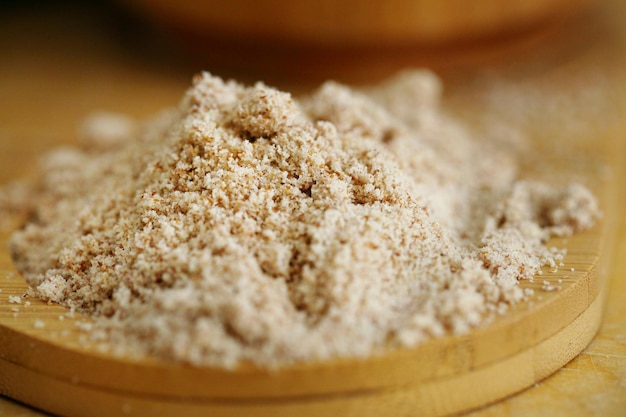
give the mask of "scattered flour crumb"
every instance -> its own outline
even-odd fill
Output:
[[[94,112],[85,119],[80,129],[81,136],[86,149],[100,151],[122,146],[126,140],[131,140],[137,126],[134,120],[126,115],[101,111],[99,112]]]
[[[12,304],[21,304],[22,302],[22,297],[20,296],[12,295],[8,297],[8,302]]]
[[[41,329],[45,327],[45,322],[39,319],[35,319],[33,323],[34,328],[39,329]]]
[[[91,331],[93,328],[93,323],[89,322],[81,321],[76,321],[74,324],[80,329],[84,331]]]
[[[561,286],[556,285],[552,285],[549,281],[545,280],[544,280],[542,284],[542,290],[548,292],[557,291],[561,289]]]

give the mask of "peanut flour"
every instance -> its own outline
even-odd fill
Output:
[[[121,116],[101,114],[86,121],[83,146],[58,149],[43,158],[41,180],[27,199],[20,188],[20,201],[31,209],[28,223],[13,235],[10,246],[14,262],[38,297],[96,317],[95,327],[122,352],[141,353],[198,365],[232,367],[245,360],[266,367],[337,357],[362,357],[400,346],[412,346],[437,336],[463,333],[487,322],[527,296],[518,285],[519,279],[531,279],[545,264],[557,269],[564,253],[545,246],[551,236],[566,236],[592,226],[599,214],[595,198],[580,184],[557,186],[520,178],[516,165],[516,141],[510,137],[480,138],[439,108],[440,82],[431,72],[403,73],[385,84],[357,91],[329,81],[309,96],[298,99],[261,83],[248,87],[204,73],[195,77],[180,106],[141,124]]]

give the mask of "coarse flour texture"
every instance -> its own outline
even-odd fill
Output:
[[[95,316],[98,331],[122,351],[153,355],[190,364],[232,367],[243,361],[276,368],[290,363],[348,356],[364,357],[397,346],[412,346],[433,337],[463,333],[490,320],[526,296],[517,281],[531,278],[545,265],[558,266],[563,254],[545,246],[548,237],[568,235],[591,226],[599,214],[595,198],[582,185],[551,185],[518,178],[515,148],[506,141],[478,138],[439,108],[440,88],[438,79],[427,71],[401,74],[381,85],[356,91],[330,81],[300,100],[261,83],[248,87],[204,73],[197,76],[178,107],[142,124],[109,115],[95,116],[86,123],[84,147],[58,149],[42,159],[42,179],[26,199],[31,212],[27,224],[13,235],[10,244],[13,260],[38,297]]]

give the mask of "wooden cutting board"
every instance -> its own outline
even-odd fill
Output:
[[[521,283],[536,290],[536,297],[488,326],[461,337],[449,337],[363,361],[347,360],[293,367],[276,374],[248,367],[232,372],[173,365],[149,359],[113,358],[87,343],[78,327],[89,321],[83,316],[66,317],[66,309],[24,297],[21,303],[8,303],[10,295],[21,297],[27,288],[12,266],[6,246],[9,231],[0,232],[0,393],[46,411],[67,416],[132,415],[234,415],[274,416],[289,415],[360,416],[443,415],[479,407],[534,385],[575,357],[592,340],[600,324],[606,290],[605,275],[617,219],[622,213],[613,202],[623,192],[624,180],[619,158],[625,147],[616,145],[626,130],[622,125],[614,131],[603,129],[573,141],[566,133],[553,135],[555,129],[540,124],[533,127],[544,166],[551,167],[537,176],[558,174],[583,176],[600,199],[605,216],[594,229],[564,241],[551,242],[569,249],[564,264],[556,274],[547,270],[533,283]],[[28,172],[38,140],[58,143],[67,141],[83,109],[77,103],[93,98],[94,91],[102,92],[98,103],[110,109],[143,114],[155,102],[172,105],[186,83],[172,82],[172,76],[154,69],[142,72],[138,65],[117,54],[99,34],[86,44],[61,38],[54,53],[66,51],[65,59],[46,66],[21,45],[3,52],[5,66],[0,66],[0,89],[5,100],[0,104],[1,128],[0,177],[3,181]],[[40,40],[56,46],[38,21],[29,33],[41,33]],[[559,291],[542,292],[543,280],[562,287]],[[74,82],[86,73],[99,75],[81,85]],[[45,95],[38,85],[31,84],[34,73],[46,88]],[[22,25],[11,34],[5,30],[4,42],[17,36]],[[93,26],[81,33],[93,34]],[[565,145],[567,153],[558,150]]]

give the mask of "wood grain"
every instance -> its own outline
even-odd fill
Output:
[[[341,361],[292,368],[279,375],[248,368],[233,373],[169,365],[152,360],[113,359],[83,341],[75,323],[84,317],[63,318],[66,310],[29,299],[30,305],[8,303],[9,295],[22,295],[26,287],[15,273],[6,250],[0,251],[0,392],[45,410],[65,415],[171,415],[179,411],[193,416],[211,412],[222,415],[439,415],[481,406],[530,386],[535,388],[476,413],[480,415],[553,415],[555,410],[567,410],[569,416],[620,415],[626,405],[626,345],[624,299],[624,280],[613,279],[609,293],[603,276],[626,267],[626,227],[615,200],[624,198],[624,177],[622,169],[624,124],[617,124],[573,138],[556,134],[544,150],[557,172],[587,177],[595,192],[601,197],[605,211],[603,222],[589,232],[562,243],[570,250],[564,266],[556,275],[546,270],[533,287],[538,288],[544,279],[554,283],[563,278],[562,291],[541,294],[532,304],[523,304],[497,322],[463,337],[440,339],[413,349],[397,351],[366,361]],[[64,22],[63,17],[34,22],[30,16],[3,26],[3,57],[10,57],[0,67],[0,91],[7,99],[0,103],[0,177],[3,181],[29,173],[37,153],[55,144],[75,141],[74,124],[92,108],[104,107],[141,116],[175,103],[188,81],[187,69],[170,72],[139,64],[111,46],[111,39],[90,22],[46,40],[49,46],[42,56],[29,53],[29,43],[18,35],[25,22],[30,22],[34,33],[48,33],[43,29]],[[603,330],[592,346],[552,378],[539,382],[576,356],[593,337],[600,323],[604,298],[609,300]],[[0,401],[0,415],[35,414],[8,401]],[[554,152],[564,143],[573,148],[570,154]],[[598,65],[598,61],[583,57],[583,65]],[[611,268],[608,262],[611,251],[617,254]],[[611,245],[613,235],[618,234],[618,246]],[[535,130],[547,132],[547,126],[541,124]],[[91,37],[87,39],[70,36],[77,33]],[[577,406],[568,405],[565,401],[577,400]],[[612,174],[606,175],[606,166],[612,167]],[[3,233],[0,239],[4,242],[9,234]],[[107,91],[99,96],[92,91]]]

